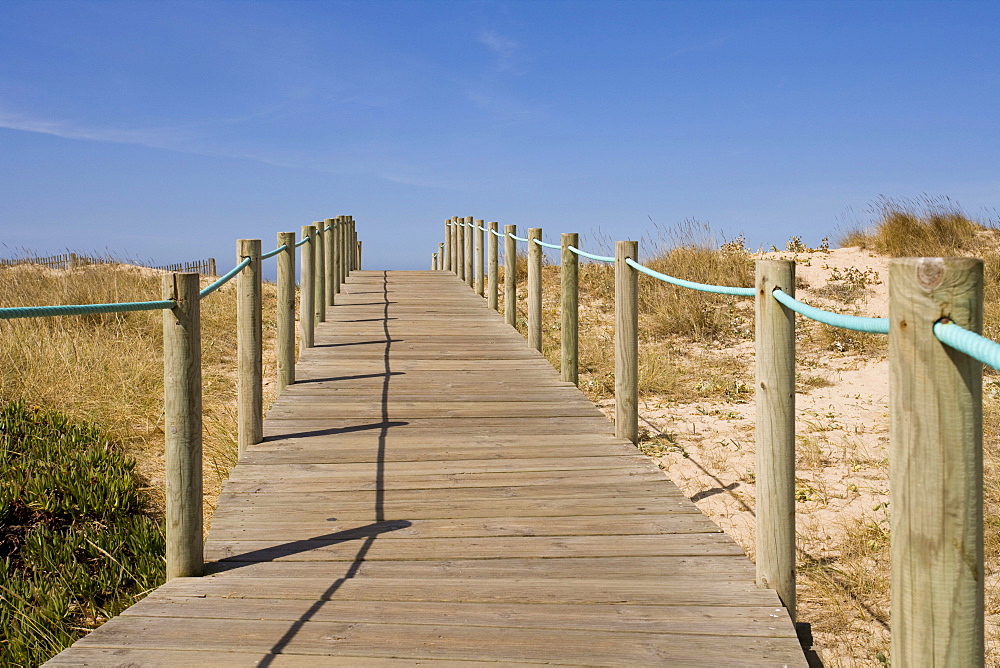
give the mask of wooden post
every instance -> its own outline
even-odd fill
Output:
[[[458,217],[453,217],[452,221],[453,237],[454,244],[453,247],[453,256],[452,261],[453,267],[453,271],[461,280],[464,270],[464,261],[463,256],[464,252],[464,240],[462,236],[463,226]]]
[[[578,256],[569,250],[569,246],[577,247],[579,242],[577,233],[562,233],[561,238],[561,362],[560,366],[561,380],[578,384],[578,269],[579,265]]]
[[[774,299],[772,292],[777,288],[794,297],[795,281],[795,264],[789,260],[758,260],[756,264],[756,304],[755,323],[756,355],[756,484],[757,492],[756,557],[756,578],[758,587],[774,589],[794,621],[796,617],[795,520],[795,328],[794,313]]]
[[[209,274],[212,276],[218,276],[216,266],[216,262],[215,258],[209,258]]]
[[[296,240],[294,232],[278,233],[278,247],[286,246],[277,256],[277,366],[278,370],[277,387],[279,393],[295,382],[295,266],[294,245]]]
[[[430,269],[435,272],[438,268],[438,256],[437,252],[433,252],[431,258],[431,264]]]
[[[984,606],[982,426],[982,364],[938,341],[932,330],[934,323],[945,318],[964,328],[979,333],[982,327],[983,263],[979,258],[903,258],[890,260],[890,397],[891,577],[892,663],[901,666],[984,666]]]
[[[615,427],[616,436],[633,442],[638,443],[638,272],[624,262],[628,257],[638,263],[638,241],[616,241],[615,248],[615,382],[616,416]]]
[[[485,296],[485,283],[484,278],[485,260],[484,256],[485,250],[485,242],[484,221],[480,219],[474,220],[475,230],[475,290],[478,296]]]
[[[325,290],[325,299],[324,304],[328,306],[335,306],[335,299],[336,287],[334,277],[334,261],[336,250],[334,242],[336,221],[332,217],[325,220],[325,227],[329,227],[324,236],[325,257],[324,268]]]
[[[176,300],[177,306],[164,312],[164,406],[166,495],[165,504],[166,557],[166,578],[201,576],[204,570],[202,510],[202,389],[199,275],[195,273],[175,273],[162,276],[162,298]]]
[[[238,392],[237,412],[238,422],[238,451],[241,455],[247,446],[259,443],[263,436],[262,341],[262,313],[261,240],[239,239],[237,243],[237,263],[250,257],[251,263],[237,275],[237,310]]]
[[[542,228],[528,228],[528,293],[527,297],[528,313],[528,342],[530,346],[541,352],[542,346],[542,247],[534,241],[542,239]]]
[[[443,269],[450,271],[452,268],[452,239],[451,220],[447,218],[444,223],[444,256]]]
[[[472,217],[465,217],[463,225],[464,235],[463,237],[464,245],[463,255],[464,263],[463,273],[465,282],[470,288],[474,288],[474,239],[472,223]]]
[[[495,233],[498,229],[498,222],[494,221],[489,223],[488,228],[491,231],[488,235],[488,279],[487,292],[488,308],[493,310],[499,312],[499,304],[498,300],[499,286],[498,247],[498,239]]]
[[[505,293],[505,317],[507,324],[516,328],[517,322],[516,263],[516,240],[512,238],[517,232],[516,225],[504,225],[504,231]]]
[[[315,272],[313,259],[314,253],[314,244],[312,238],[315,229],[313,225],[302,226],[301,234],[303,239],[310,239],[301,246],[300,295],[299,323],[300,327],[300,349],[310,348],[314,346],[314,329],[315,325],[314,312],[314,286]]]
[[[315,245],[314,252],[314,263],[315,277],[314,281],[315,293],[314,307],[316,322],[325,322],[326,300],[325,288],[326,284],[325,273],[326,260],[325,245],[325,234],[323,231],[324,224],[321,220],[314,223],[316,227]]]
[[[332,278],[333,286],[333,293],[336,294],[340,292],[340,264],[342,260],[340,238],[343,228],[343,216],[338,216],[335,220],[330,238],[330,246],[332,250],[331,266],[329,267]]]
[[[353,222],[351,228],[352,237],[351,250],[353,261],[352,270],[360,270],[360,250],[356,226]]]
[[[445,252],[444,249],[444,244],[439,242],[438,247],[438,269],[443,271],[444,267],[443,265]]]
[[[340,239],[342,260],[341,265],[341,288],[343,291],[350,269],[350,257],[348,244],[350,235],[351,217],[347,215],[344,225],[344,229]]]

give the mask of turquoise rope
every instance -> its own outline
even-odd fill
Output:
[[[723,294],[737,296],[755,296],[755,288],[731,287],[697,283],[669,276],[648,268],[634,261],[630,258],[625,259],[626,264],[643,273],[659,280],[673,284],[678,286],[710,293]]]
[[[609,263],[616,262],[614,257],[595,255],[581,250],[573,246],[568,246],[568,249],[578,255],[597,261]]]
[[[996,369],[1000,369],[1000,344],[994,341],[953,323],[938,322],[933,325],[933,332],[938,340],[952,348]]]
[[[492,229],[489,231],[495,236],[498,238],[503,238],[504,235],[500,232]]]
[[[517,241],[523,242],[527,243],[529,240],[528,238],[524,238],[518,237],[517,236],[513,234],[509,234],[510,237]]]
[[[473,226],[480,230],[484,232],[488,232],[489,230],[486,228],[476,225]]]
[[[282,246],[271,251],[267,253],[261,254],[261,259],[268,259],[277,255],[282,251],[287,249],[287,245],[282,245]]]
[[[56,316],[145,311],[168,309],[174,308],[177,303],[173,300],[162,300],[158,301],[134,302],[111,304],[67,305],[0,308],[0,319],[6,320],[11,319],[37,317],[51,317]]]
[[[201,299],[203,299],[221,287],[227,282],[237,275],[239,272],[250,264],[251,258],[248,257],[231,270],[226,274],[205,288],[200,291],[199,295]]]
[[[561,250],[561,246],[552,244],[546,243],[535,238],[534,242],[539,245],[544,247],[553,249],[557,250]]]
[[[840,314],[816,308],[794,299],[779,289],[774,289],[773,294],[774,298],[788,308],[806,317],[819,322],[844,329],[877,334],[889,334],[889,323],[888,318],[863,317]]]
[[[301,240],[299,242],[295,243],[295,247],[299,247],[310,241],[311,237],[307,236],[308,237],[305,237]]]

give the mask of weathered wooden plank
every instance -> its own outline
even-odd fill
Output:
[[[593,665],[805,665],[793,628],[774,592],[754,586],[754,569],[739,547],[708,520],[633,444],[610,436],[611,423],[453,273],[353,271],[296,366],[296,380],[270,408],[263,441],[247,448],[222,493],[206,546],[208,577],[175,579],[56,658],[51,665],[467,665],[475,663]]]

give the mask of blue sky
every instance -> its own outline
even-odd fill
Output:
[[[236,238],[262,238],[270,249],[277,233],[345,212],[356,216],[369,268],[425,268],[448,216],[461,215],[542,228],[551,240],[564,230],[630,239],[692,218],[731,238],[743,232],[753,245],[782,244],[794,233],[811,243],[859,220],[877,197],[948,196],[976,218],[992,219],[1000,190],[1000,50],[995,48],[1000,9],[998,2],[165,2],[58,2],[5,0],[0,7],[0,217],[4,256],[21,247],[42,253],[105,250],[162,263],[216,256],[223,268],[231,265]]]

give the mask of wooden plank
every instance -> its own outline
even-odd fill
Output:
[[[61,654],[50,665],[420,665],[518,664],[607,665],[805,665],[792,625],[774,592],[755,587],[754,568],[739,547],[713,524],[632,443],[611,436],[612,423],[451,272],[353,271],[296,366],[296,380],[269,409],[263,442],[248,446],[224,487],[206,545],[208,577],[174,579]]]

